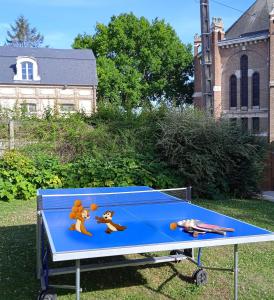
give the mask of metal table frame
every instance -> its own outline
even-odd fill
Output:
[[[234,244],[234,266],[231,268],[224,268],[204,266],[201,261],[202,248],[198,248],[197,260],[194,255],[194,249],[192,249],[192,256],[190,257],[185,255],[182,251],[174,249],[177,253],[173,255],[135,259],[121,260],[102,263],[87,264],[81,266],[80,259],[75,259],[75,266],[69,267],[49,269],[48,266],[48,257],[51,255],[49,245],[45,245],[45,231],[43,227],[41,216],[38,215],[37,238],[37,277],[41,282],[41,287],[43,291],[51,287],[54,288],[75,289],[76,296],[76,300],[80,300],[80,293],[82,290],[80,286],[80,273],[90,271],[109,269],[134,266],[148,265],[173,262],[179,262],[186,260],[196,265],[198,269],[222,271],[228,271],[234,273],[234,299],[238,300],[238,244]],[[65,285],[49,285],[49,277],[67,274],[72,274],[75,273],[75,286]]]
[[[127,247],[102,249],[73,252],[66,252],[60,253],[56,252],[43,211],[40,206],[41,200],[41,196],[37,196],[37,231],[36,235],[37,249],[37,277],[41,282],[41,288],[45,291],[48,287],[71,289],[75,289],[76,295],[76,299],[79,300],[81,291],[80,284],[80,272],[127,267],[131,266],[148,265],[161,263],[176,262],[187,260],[195,264],[198,269],[207,269],[219,271],[228,271],[234,273],[234,299],[238,300],[238,244],[242,244],[258,242],[274,241],[274,234],[266,234],[253,236],[226,238],[218,238],[210,240],[196,240],[185,242],[179,242],[156,244]],[[234,245],[234,265],[230,268],[225,268],[204,266],[201,262],[202,248],[209,247],[223,246],[224,245]],[[166,251],[176,250],[177,254],[158,257],[152,257],[137,259],[132,259],[121,261],[114,261],[100,264],[98,263],[81,266],[80,261],[81,259],[106,257],[111,256],[153,252]],[[75,286],[63,285],[50,285],[48,277],[53,276],[75,273]],[[48,261],[49,255],[55,261],[75,261],[75,266],[71,267],[48,269]],[[192,257],[187,256],[181,251],[176,249],[192,249]],[[191,186],[187,190],[187,199],[190,203],[191,197]],[[194,249],[198,249],[197,260],[194,256]]]

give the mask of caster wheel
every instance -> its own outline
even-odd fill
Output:
[[[202,269],[200,269],[196,270],[193,274],[193,279],[197,286],[204,285],[206,284],[208,280],[208,276],[206,271]]]
[[[49,289],[41,291],[41,293],[39,295],[38,300],[57,300],[57,296],[56,292],[52,289]]]

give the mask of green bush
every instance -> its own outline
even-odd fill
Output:
[[[266,142],[261,138],[253,136],[230,124],[226,121],[218,121],[200,111],[189,108],[172,110],[165,107],[160,107],[135,112],[127,112],[122,109],[105,104],[99,106],[99,112],[89,117],[77,114],[63,117],[51,115],[44,119],[23,119],[22,126],[32,142],[17,151],[7,152],[0,160],[0,200],[9,201],[16,198],[21,199],[28,199],[35,196],[36,189],[41,188],[146,185],[156,188],[170,188],[180,186],[192,185],[197,195],[213,198],[218,198],[226,195],[239,196],[246,196],[257,192],[264,165],[264,157],[266,150]]]
[[[85,157],[72,164],[69,171],[66,184],[72,187],[92,187],[107,186],[105,187],[116,186],[145,185],[155,187],[162,187],[162,188],[170,186],[174,183],[175,179],[170,176],[167,171],[166,173],[162,164],[147,164],[135,158],[117,156],[115,157],[108,157],[95,158]]]
[[[62,186],[62,183],[59,177],[48,170],[44,169],[37,169],[33,161],[24,155],[16,151],[7,151],[4,155],[0,160],[0,200],[9,201],[16,199],[28,200],[35,197],[37,188],[56,188]]]
[[[247,196],[258,192],[260,180],[264,166],[266,150],[266,140],[252,135],[243,131],[238,127],[225,120],[217,120],[200,111],[189,108],[184,110],[178,110],[170,111],[160,123],[160,133],[158,141],[160,156],[179,171],[185,183],[193,186],[197,194],[212,198],[216,198],[224,195]]]

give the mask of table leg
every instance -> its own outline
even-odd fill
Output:
[[[237,300],[238,298],[238,245],[236,245],[238,244],[234,245],[234,300]]]
[[[80,300],[80,260],[76,260],[76,300]]]
[[[42,263],[41,264],[42,255],[42,251],[41,247],[42,239],[42,237],[43,239],[41,230],[42,224],[42,219],[40,215],[37,215],[37,219],[36,234],[36,251],[37,257],[36,261],[37,275],[37,279],[40,279],[41,275]]]

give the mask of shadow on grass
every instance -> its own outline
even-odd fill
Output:
[[[35,240],[35,225],[24,225],[20,226],[14,226],[0,227],[0,292],[1,290],[0,299],[7,299],[11,300],[20,299],[34,299],[39,289],[38,282],[35,276],[36,253]]]
[[[27,225],[0,227],[0,294],[0,299],[19,300],[24,300],[37,299],[40,287],[40,282],[36,278],[36,248],[35,241],[36,225]],[[142,275],[139,270],[147,267],[133,267],[87,272],[81,273],[81,286],[84,291],[95,291],[125,287],[142,285],[154,292],[164,295],[168,298],[173,299],[166,295],[161,291],[165,284],[166,284],[176,276],[189,283],[191,279],[180,274],[172,264],[169,264],[174,273],[162,283],[155,290],[148,286],[146,279]],[[50,284],[65,284],[74,285],[75,281],[75,274],[50,277]],[[74,291],[57,289],[58,295],[67,295],[74,294]],[[57,263],[52,265],[52,267],[59,267],[69,265],[74,265],[74,262],[69,262],[65,263]],[[88,262],[84,260],[83,264]],[[88,263],[92,263],[89,259]]]

